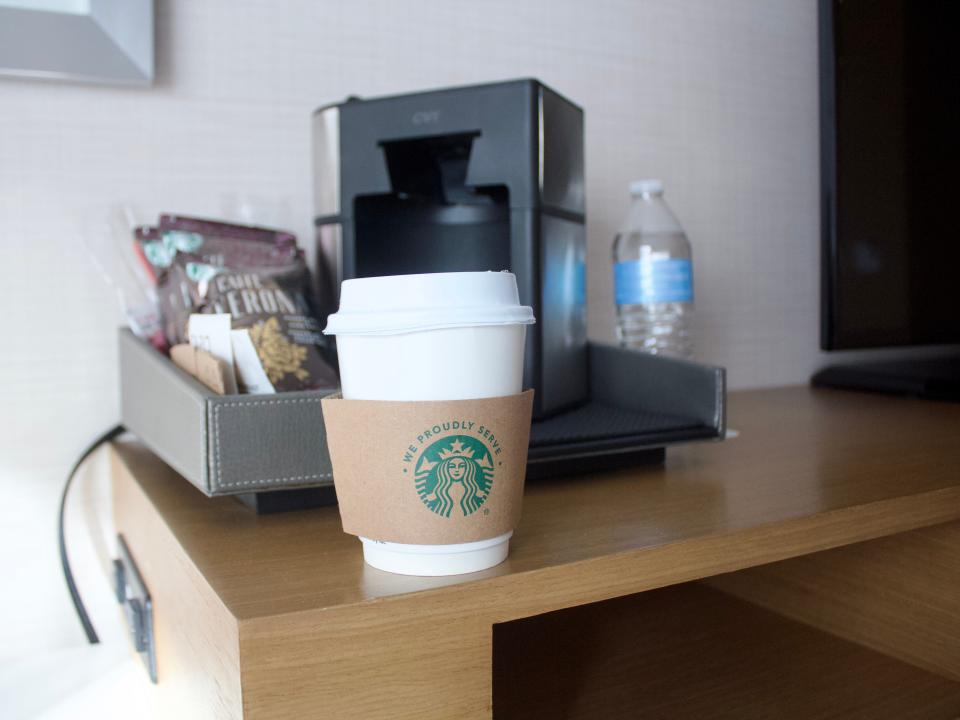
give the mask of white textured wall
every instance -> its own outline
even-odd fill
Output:
[[[818,250],[816,44],[814,0],[554,0],[374,2],[158,0],[158,84],[148,91],[0,79],[0,491],[0,574],[4,578],[0,663],[25,648],[80,642],[58,575],[53,522],[61,476],[84,442],[117,419],[114,299],[92,270],[76,237],[78,217],[126,200],[145,213],[167,210],[216,216],[245,196],[268,205],[268,215],[310,240],[311,196],[309,116],[312,108],[351,94],[369,95],[536,75],[585,107],[587,122],[590,335],[612,338],[609,246],[628,201],[626,182],[639,177],[660,176],[694,246],[697,300],[696,337],[699,358],[727,366],[732,387],[804,382],[817,362]]]

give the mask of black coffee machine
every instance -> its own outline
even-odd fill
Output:
[[[664,444],[718,436],[723,430],[723,370],[587,342],[585,296],[585,215],[583,110],[535,79],[522,80],[369,99],[355,99],[319,108],[313,115],[315,216],[318,242],[318,273],[323,317],[335,310],[341,279],[396,274],[509,269],[516,274],[521,302],[533,308],[537,323],[528,329],[524,385],[536,389],[528,472],[534,476],[662,458]]]
[[[582,403],[587,397],[583,127],[583,110],[538,81],[531,79],[347,102],[320,108],[314,116],[316,210],[324,288],[338,288],[341,279],[395,274],[509,269],[516,274],[521,302],[532,307],[538,322],[528,330],[524,385],[536,389],[535,416],[544,416]],[[336,298],[324,297],[325,313],[335,310]]]

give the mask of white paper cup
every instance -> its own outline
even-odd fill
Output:
[[[526,328],[523,324],[497,326],[460,327],[415,331],[392,335],[356,335],[338,334],[337,343],[342,395],[346,399],[383,400],[453,400],[498,397],[516,394],[522,391],[522,362]]]
[[[474,399],[514,395],[521,392],[526,325],[534,323],[532,309],[519,304],[515,275],[505,272],[476,272],[409,275],[349,280],[342,284],[339,311],[330,317],[324,333],[336,335],[343,399],[409,401]],[[373,567],[401,574],[432,576],[477,572],[502,562],[507,556],[512,531],[498,537],[475,542],[441,545],[418,545],[395,543],[361,537],[365,561]]]

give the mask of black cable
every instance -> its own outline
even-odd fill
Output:
[[[59,539],[59,552],[65,581],[75,609],[90,644],[99,644],[99,639],[94,629],[78,591],[74,580],[66,550],[64,530],[65,509],[68,493],[74,478],[80,466],[99,446],[115,438],[125,431],[124,427],[120,423],[102,434],[87,447],[73,465],[67,477],[60,501],[58,529]]]

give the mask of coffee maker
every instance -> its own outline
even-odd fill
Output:
[[[340,280],[381,275],[463,271],[509,270],[516,274],[521,303],[532,306],[538,323],[528,329],[523,385],[536,389],[534,416],[542,418],[585,402],[588,392],[585,292],[585,227],[583,110],[533,78],[505,82],[361,100],[356,98],[318,109],[313,116],[315,207],[322,316],[335,311]]]
[[[533,78],[371,99],[354,98],[318,109],[313,115],[315,219],[318,243],[318,274],[322,319],[337,308],[340,280],[381,275],[510,269],[516,275],[521,302],[533,308],[537,324],[528,327],[523,384],[536,390],[528,456],[528,479],[664,460],[666,444],[723,437],[725,422],[724,370],[587,341],[585,317],[585,232],[583,110]]]

